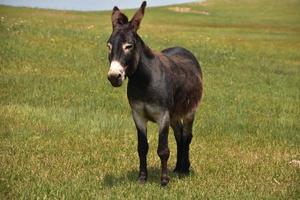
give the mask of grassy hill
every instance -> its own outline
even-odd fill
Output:
[[[160,162],[156,153],[157,141],[157,127],[151,123],[148,132],[150,148],[148,157],[149,165],[149,181],[143,186],[137,184],[138,162],[136,134],[126,96],[126,87],[112,88],[106,77],[108,66],[106,42],[111,32],[110,12],[69,12],[0,6],[0,199],[7,199],[145,199],[208,199],[295,199],[299,196],[300,166],[296,162],[300,156],[300,0],[258,0],[230,1],[208,0],[207,2],[147,9],[139,34],[153,50],[158,51],[171,46],[183,46],[192,51],[200,61],[204,76],[205,95],[196,119],[191,150],[192,174],[188,177],[179,177],[171,172],[171,182],[166,189],[159,188]],[[174,169],[176,155],[175,140],[170,132],[171,155],[168,168]],[[126,10],[125,14],[132,15],[134,10]]]

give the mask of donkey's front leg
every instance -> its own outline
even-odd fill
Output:
[[[161,184],[162,186],[166,186],[168,184],[169,180],[167,163],[170,153],[168,146],[168,135],[170,120],[169,112],[165,112],[161,117],[160,121],[159,122],[159,136],[158,147],[157,152],[161,160],[161,170],[162,168],[161,177]]]
[[[133,110],[132,114],[136,127],[137,131],[138,141],[138,153],[140,162],[139,173],[139,177],[138,179],[140,183],[145,183],[147,179],[147,155],[149,147],[147,139],[147,120],[146,120],[136,112],[134,111]]]

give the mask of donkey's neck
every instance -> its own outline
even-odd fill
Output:
[[[137,51],[139,54],[138,58],[139,57],[136,69],[132,75],[128,77],[129,79],[129,87],[141,88],[143,89],[147,87],[150,83],[153,78],[153,68],[155,68],[154,63],[155,63],[157,58],[150,48],[146,45],[140,37],[138,37],[138,42]]]
[[[156,56],[155,55],[153,52],[144,42],[139,36],[137,36],[139,41],[139,47],[138,51],[140,51],[140,57],[144,58],[145,59],[152,59]]]

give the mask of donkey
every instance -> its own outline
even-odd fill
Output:
[[[157,151],[161,161],[161,185],[166,186],[169,181],[167,163],[170,153],[168,146],[168,138],[169,126],[173,129],[177,145],[177,162],[174,171],[178,173],[189,173],[190,164],[189,157],[189,148],[192,138],[192,128],[196,110],[202,97],[203,86],[202,81],[202,73],[198,62],[191,52],[183,48],[179,47],[168,48],[159,53],[154,53],[143,41],[137,32],[145,11],[146,3],[145,0],[129,22],[127,17],[115,6],[112,12],[112,33],[107,43],[109,51],[109,56],[110,68],[108,74],[108,79],[113,87],[120,87],[127,76],[128,77],[127,94],[137,132],[138,142],[137,148],[140,162],[138,179],[140,183],[145,183],[147,179],[147,153],[149,148],[147,138],[147,122],[150,121],[157,123],[159,127],[159,139]]]

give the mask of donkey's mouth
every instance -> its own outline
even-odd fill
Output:
[[[110,81],[111,85],[114,87],[120,87],[122,84],[122,80],[118,80],[116,81]]]
[[[123,79],[122,77],[108,76],[108,79],[113,87],[120,87],[122,85]]]

